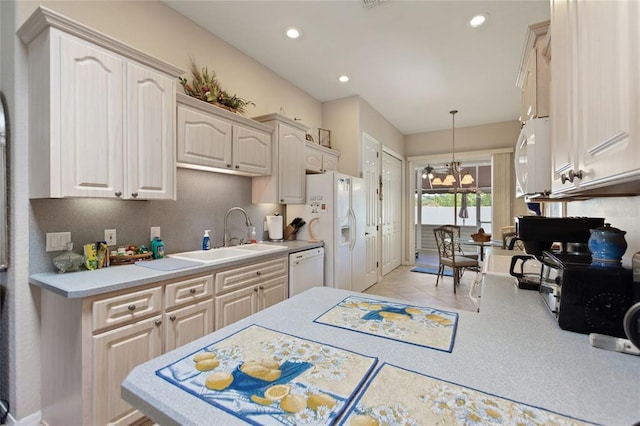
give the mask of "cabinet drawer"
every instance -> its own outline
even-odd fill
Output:
[[[169,310],[177,306],[192,302],[198,299],[213,296],[213,274],[208,274],[202,276],[194,277],[176,282],[167,284],[165,288],[165,309]]]
[[[286,276],[288,265],[288,259],[286,256],[281,258],[244,266],[220,272],[215,274],[215,290],[216,294],[243,287],[256,284],[281,276]]]
[[[162,287],[159,286],[134,292],[111,297],[99,300],[93,302],[92,306],[93,332],[105,328],[120,325],[136,319],[160,312],[162,308]]]

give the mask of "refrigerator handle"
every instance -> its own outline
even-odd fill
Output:
[[[349,247],[350,251],[353,251],[356,241],[356,221],[355,214],[351,208],[349,210],[349,219],[351,223],[350,226],[350,242]]]

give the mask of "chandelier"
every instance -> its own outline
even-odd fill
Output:
[[[422,176],[423,180],[428,178],[432,186],[453,186],[459,179],[460,181],[459,186],[472,184],[474,180],[473,176],[468,171],[462,175],[462,169],[460,166],[460,162],[455,161],[455,115],[459,112],[456,110],[451,110],[450,113],[452,116],[452,161],[446,165],[447,170],[444,179],[434,174],[434,169],[429,165],[423,169]]]

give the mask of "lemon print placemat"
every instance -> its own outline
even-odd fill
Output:
[[[426,307],[413,306],[404,304],[370,299],[351,295],[314,320],[314,322],[347,329],[416,345],[448,352],[452,352],[458,320],[458,314]]]
[[[482,425],[488,424],[519,425],[582,425],[590,423],[543,409],[497,396],[384,363],[374,375],[341,421],[341,425]]]
[[[203,348],[167,366],[156,371],[157,375],[197,397],[249,423],[259,425],[290,425],[297,424],[320,425],[332,424],[343,411],[369,375],[376,363],[377,359],[255,325],[252,325],[228,337]]]

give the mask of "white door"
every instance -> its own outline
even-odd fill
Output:
[[[376,140],[363,132],[363,177],[365,181],[366,194],[365,221],[365,251],[366,255],[365,264],[365,276],[364,280],[368,287],[374,284],[378,281],[379,273],[379,240],[378,236],[379,230],[379,200],[380,178],[380,156],[381,144]]]
[[[385,275],[401,265],[402,241],[402,229],[401,225],[402,205],[402,178],[401,174],[402,164],[401,160],[384,151],[382,157],[382,197],[382,274]]]
[[[280,122],[278,126],[279,175],[278,178],[280,204],[301,204],[305,202],[305,153],[306,145],[305,132]]]

